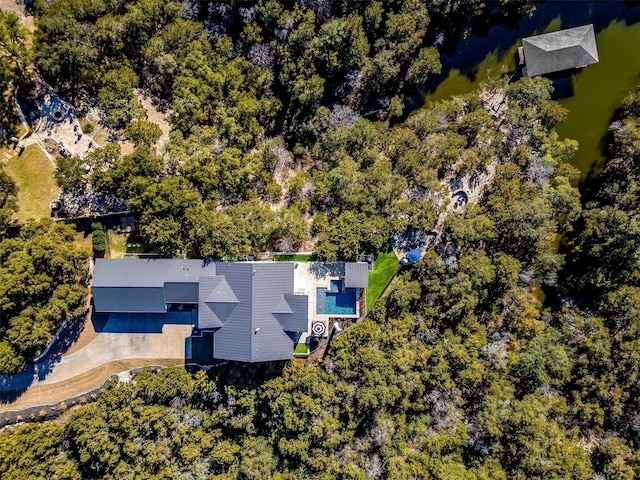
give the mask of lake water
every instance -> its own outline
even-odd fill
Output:
[[[580,147],[571,163],[580,170],[583,179],[598,172],[603,159],[602,150],[610,121],[625,94],[640,82],[640,4],[636,2],[554,1],[538,5],[533,16],[521,20],[517,29],[508,30],[502,27],[493,27],[485,37],[470,36],[460,42],[453,54],[442,58],[443,73],[433,81],[434,87],[423,96],[424,103],[472,91],[485,79],[516,70],[515,52],[521,44],[521,38],[550,31],[593,23],[596,33],[596,40],[600,62],[586,67],[565,80],[562,91],[565,97],[558,100],[570,111],[567,120],[556,128],[561,138],[571,138],[579,141]]]

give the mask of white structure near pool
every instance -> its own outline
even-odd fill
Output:
[[[309,299],[309,329],[300,336],[299,343],[305,343],[308,337],[323,337],[329,334],[335,319],[350,319],[354,321],[364,316],[365,290],[368,285],[368,264],[363,262],[353,263],[338,262],[329,264],[317,262],[296,262],[294,272],[294,284],[296,293],[306,294]]]

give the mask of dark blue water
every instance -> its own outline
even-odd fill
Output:
[[[597,170],[602,161],[602,150],[607,133],[607,127],[624,94],[633,88],[640,78],[640,2],[608,1],[551,1],[536,4],[536,10],[531,17],[525,17],[509,26],[496,26],[491,28],[482,36],[471,35],[459,42],[449,55],[442,55],[442,73],[423,89],[420,96],[413,98],[408,104],[407,112],[420,107],[426,102],[434,101],[475,90],[481,81],[516,71],[515,52],[522,38],[544,32],[573,27],[591,23],[594,27],[600,58],[600,64],[588,66],[581,71],[554,82],[556,89],[555,97],[570,111],[566,121],[558,127],[559,138],[572,138],[579,142],[580,148],[571,163],[581,171],[583,178]]]

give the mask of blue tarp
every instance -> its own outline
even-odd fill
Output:
[[[406,256],[408,260],[412,263],[414,263],[420,260],[422,256],[423,251],[419,248],[417,248],[409,251]]]

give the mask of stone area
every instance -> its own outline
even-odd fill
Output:
[[[50,88],[44,87],[49,91],[37,99],[37,111],[30,111],[28,117],[34,126],[32,135],[22,141],[22,145],[26,146],[33,143],[39,143],[50,154],[54,156],[78,156],[82,158],[93,149],[99,147],[92,135],[83,134],[76,110],[72,105],[61,100]]]

